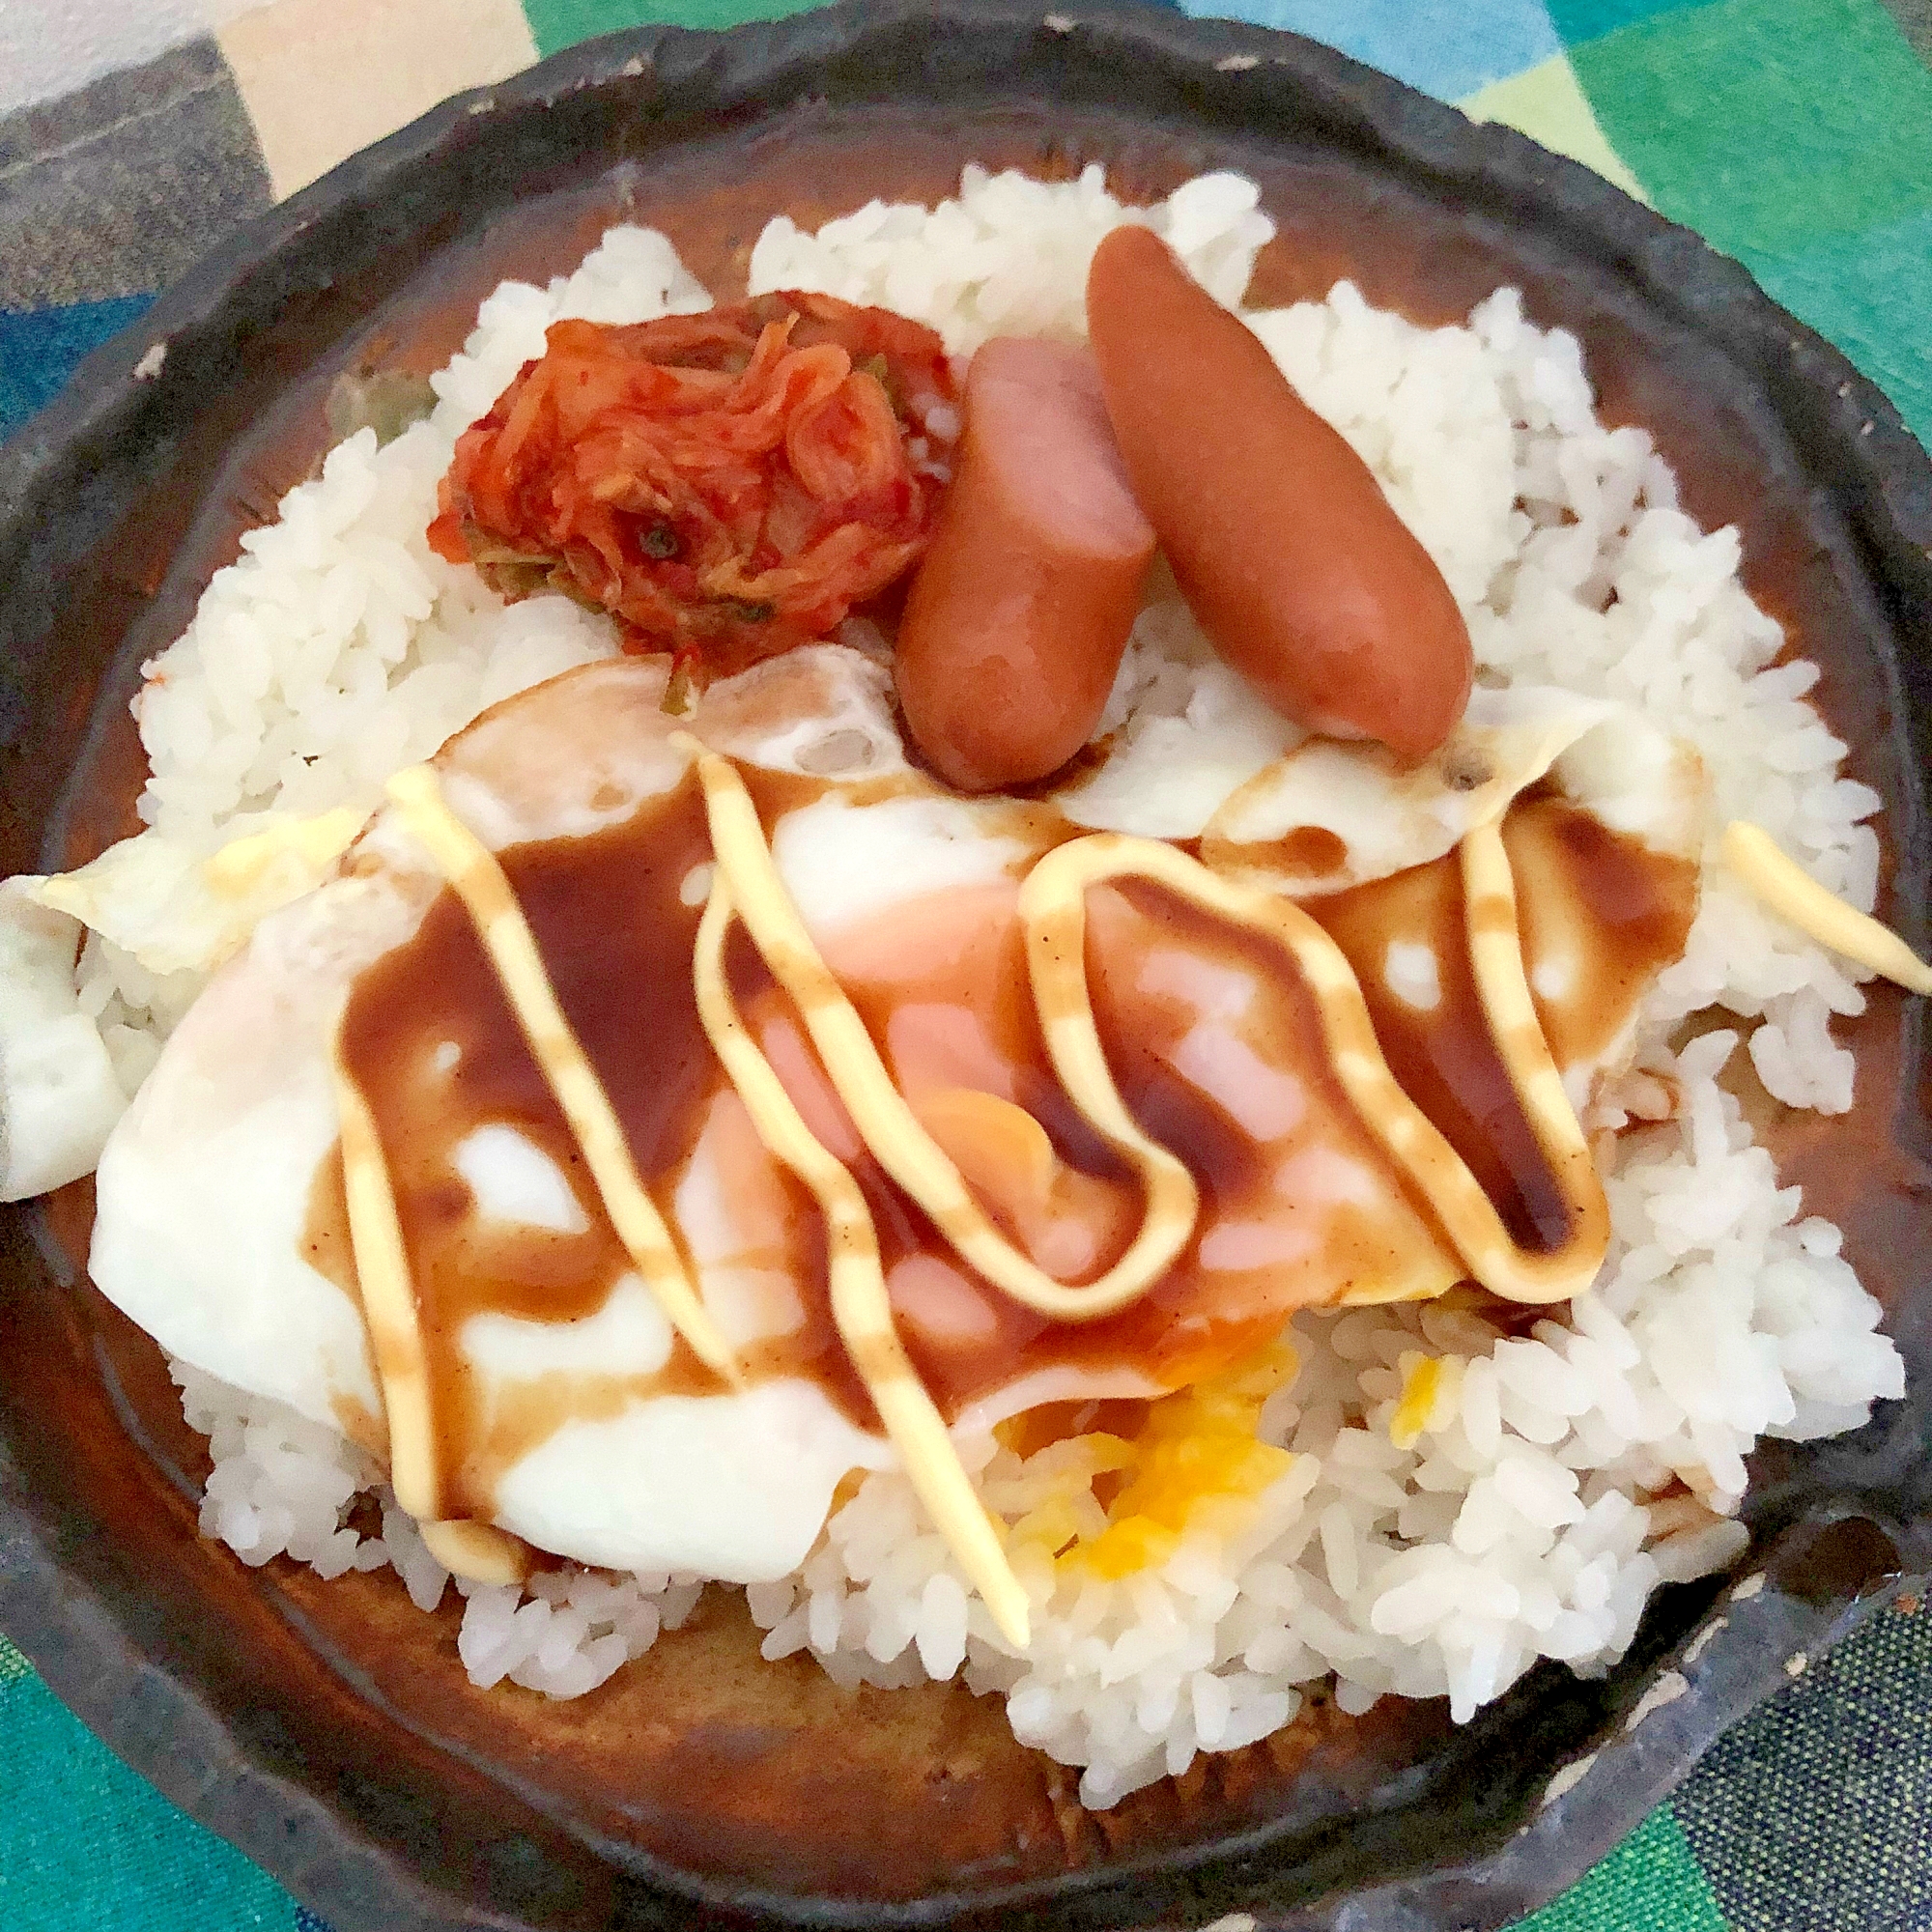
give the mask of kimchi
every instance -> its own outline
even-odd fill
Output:
[[[549,328],[545,355],[526,364],[487,415],[459,439],[428,539],[440,556],[473,564],[510,600],[552,587],[617,616],[628,650],[673,652],[701,681],[828,634],[852,608],[879,595],[919,558],[931,529],[957,424],[951,372],[938,335],[903,317],[815,294],[785,292],[700,314],[622,327],[565,320]]]

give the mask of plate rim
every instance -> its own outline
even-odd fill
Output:
[[[51,507],[45,497],[78,456],[120,434],[153,399],[141,371],[151,351],[218,315],[247,278],[318,225],[361,204],[397,171],[427,162],[480,118],[551,108],[581,93],[645,78],[738,96],[881,33],[1022,27],[1212,67],[1234,86],[1260,85],[1280,69],[1423,174],[1512,200],[1536,187],[1536,212],[1612,246],[1651,298],[1702,333],[1723,321],[1719,349],[1763,384],[1776,356],[1824,411],[1814,433],[1927,563],[1924,610],[1932,616],[1932,469],[1888,399],[1838,352],[1776,305],[1740,266],[1586,169],[1498,125],[1482,125],[1319,43],[1272,29],[1105,0],[1067,0],[1046,14],[1011,0],[845,0],[834,7],[717,31],[660,26],[624,30],[561,50],[508,80],[457,95],[243,225],[83,364],[65,391],[0,446],[0,569]],[[524,1927],[526,1919],[478,1915],[306,1787],[261,1762],[205,1692],[158,1670],[103,1596],[66,1576],[5,1437],[0,1435],[0,1625],[33,1632],[23,1648],[56,1695],[140,1774],[340,1924]],[[1653,1713],[1637,1733],[1621,1731],[1507,1843],[1373,1889],[1343,1892],[1267,1921],[1299,1932],[1340,1932],[1345,1916],[1370,1911],[1386,1932],[1496,1921],[1472,1906],[1506,1892],[1511,1913],[1558,1890],[1646,1813],[1726,1725],[1777,1687],[1781,1669]],[[1698,1628],[1717,1620],[1785,1657],[1800,1648],[1814,1656],[1887,1599],[1888,1589],[1818,1605],[1769,1587],[1740,1600],[1733,1585]],[[916,1906],[790,1915],[822,1923],[914,1923],[1002,1910],[1003,1893],[941,1895]],[[1043,1882],[1070,1922],[1103,1924],[1135,1867]],[[1245,1855],[1243,1839],[1143,1855],[1171,1874]],[[1908,809],[1899,840],[1901,870],[1925,867],[1925,813]],[[248,1823],[274,1813],[310,1853],[277,1858],[282,1841]],[[31,1246],[22,1212],[7,1214],[3,1258]],[[1915,1582],[1932,1571],[1932,1541],[1913,1548]],[[695,1894],[682,1887],[662,1900],[671,1923]],[[1533,1855],[1545,1869],[1526,1890],[1516,1868]],[[1829,1512],[1796,1527],[1814,1533],[1833,1520]]]

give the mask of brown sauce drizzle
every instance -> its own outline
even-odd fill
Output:
[[[1180,1347],[1204,1353],[1204,1324],[1200,1278],[1188,1260],[1140,1300],[1100,1320],[1068,1325],[1037,1313],[980,1282],[949,1253],[924,1216],[862,1151],[845,1157],[871,1208],[907,1350],[943,1414],[950,1417],[1027,1374],[1051,1368],[1162,1372]],[[973,1013],[1012,1086],[1011,1099],[1043,1127],[1061,1163],[1109,1191],[1112,1224],[1085,1266],[1065,1272],[1073,1284],[1098,1277],[1117,1260],[1131,1236],[1140,1206],[1134,1179],[1070,1102],[1053,1074],[1027,984],[1013,898],[993,893],[966,914],[964,941],[922,974],[895,977],[891,983],[841,975],[841,982],[902,1087],[916,1093],[921,1083],[891,1052],[893,1013],[923,1005]],[[1101,920],[1090,941],[1089,964],[1105,1038],[1121,1043],[1113,1067],[1131,1114],[1196,1175],[1208,1211],[1264,1190],[1267,1175],[1254,1146],[1161,1056],[1186,1027],[1109,971],[1098,934],[1119,941],[1125,922]],[[955,1316],[952,1333],[941,1331],[913,1291],[893,1284],[894,1268],[916,1258],[946,1274],[944,1290]],[[1206,917],[1182,905],[1161,905],[1155,918],[1170,933],[1182,922],[1198,922],[1205,937],[1222,938]],[[989,1195],[981,1203],[1013,1239],[1025,1244],[1026,1231]],[[1239,1350],[1252,1327],[1243,1321],[1220,1336],[1215,1357]],[[741,998],[741,1008],[756,1031],[758,1008]],[[948,907],[927,908],[933,920],[945,920]],[[814,1059],[817,1079],[832,1084]]]
[[[359,1305],[360,1288],[349,1234],[345,1175],[341,1145],[339,1140],[318,1164],[311,1185],[299,1250],[302,1260]]]
[[[1342,837],[1324,826],[1306,826],[1293,829],[1282,838],[1251,848],[1258,861],[1264,857],[1286,877],[1317,881],[1331,876],[1346,864],[1350,853]]]
[[[1464,897],[1454,859],[1446,859],[1306,904],[1349,956],[1364,992],[1381,1048],[1397,1077],[1469,1165],[1520,1241],[1551,1248],[1565,1233],[1566,1211],[1480,1010],[1463,932]],[[1592,1060],[1611,1045],[1651,976],[1681,955],[1698,902],[1697,864],[1625,838],[1544,781],[1520,796],[1503,820],[1503,838],[1518,888],[1518,918],[1538,1017],[1559,1067]],[[1421,1010],[1389,986],[1384,964],[1392,940],[1426,946],[1436,959],[1439,1003]],[[1569,982],[1559,997],[1547,996],[1536,984],[1538,964],[1560,957]]]
[[[719,1387],[681,1341],[654,1374],[554,1373],[486,1392],[467,1362],[460,1336],[476,1314],[560,1322],[594,1316],[631,1265],[463,905],[445,889],[415,934],[357,979],[342,1027],[341,1056],[378,1122],[418,1301],[449,1515],[489,1516],[497,1479],[568,1419],[610,1417],[638,1396]],[[1130,882],[1090,894],[1088,974],[1095,1019],[1128,1112],[1198,1179],[1205,1213],[1179,1264],[1138,1302],[1090,1323],[1058,1323],[979,1282],[856,1141],[837,1149],[867,1196],[901,1335],[921,1378],[947,1418],[1036,1369],[1139,1370],[1172,1387],[1220,1366],[1276,1330],[1295,1300],[1201,1266],[1203,1231],[1264,1207],[1273,1174],[1266,1152],[1171,1062],[1195,1009],[1138,982],[1139,964],[1159,945],[1250,973],[1263,988],[1260,1023],[1307,1085],[1331,1139],[1354,1117],[1322,1048],[1317,1003],[1277,949],[1151,884]],[[696,1013],[691,963],[702,898],[686,877],[712,858],[700,790],[690,775],[625,823],[586,837],[529,842],[498,853],[565,1013],[613,1101],[643,1184],[667,1210],[724,1084]],[[1564,1211],[1475,1001],[1454,857],[1309,905],[1353,963],[1391,1070],[1461,1154],[1524,1245],[1559,1243]],[[1136,1184],[1054,1078],[1026,981],[1015,883],[891,909],[867,974],[866,936],[839,935],[827,959],[909,1101],[943,1079],[944,1029],[904,1065],[895,1016],[916,1007],[963,1013],[1010,1100],[1043,1127],[1059,1166],[1109,1205],[1107,1235],[1070,1282],[1104,1273],[1133,1232]],[[1526,957],[1581,934],[1586,970],[1569,998],[1539,1007],[1560,1061],[1593,1049],[1639,977],[1680,951],[1695,894],[1695,867],[1644,853],[1554,795],[1526,798],[1506,830],[1520,880]],[[831,1317],[821,1219],[806,1189],[767,1159],[744,1119],[743,1160],[718,1163],[734,1227],[746,1189],[780,1189],[781,1236],[745,1262],[787,1277],[805,1312],[799,1327],[742,1352],[746,1379],[805,1376],[864,1429],[878,1421]],[[571,1235],[483,1220],[450,1155],[470,1131],[492,1122],[515,1126],[566,1176],[586,1227]],[[724,955],[735,1005],[770,1059],[788,1035],[783,1079],[809,1120],[842,1120],[842,1107],[786,999],[741,928]],[[1367,1212],[1338,1216],[1323,1256],[1340,1267],[1339,1293],[1402,1267],[1404,1240]],[[314,1184],[303,1256],[332,1279],[352,1278],[337,1156],[324,1162]],[[1388,991],[1382,962],[1392,936],[1430,946],[1439,967],[1441,1001],[1424,1013]],[[745,769],[765,830],[830,788],[823,780]],[[1049,807],[1017,802],[1011,829],[1034,854],[1079,834]],[[840,791],[858,805],[923,786],[899,774]],[[1022,1246],[1028,1230],[995,1194],[980,1205]],[[1360,1123],[1350,1154],[1388,1172]],[[968,1053],[956,1084],[983,1087],[987,1069]]]
[[[630,1263],[609,1223],[553,1093],[529,1052],[469,918],[452,891],[443,890],[413,937],[358,977],[342,1022],[341,1055],[375,1116],[390,1170],[428,1355],[440,1465],[449,1475],[453,1513],[486,1513],[497,1473],[530,1445],[512,1419],[486,1416],[459,1340],[467,1320],[483,1312],[557,1322],[595,1315]],[[714,1072],[692,993],[689,964],[698,911],[679,897],[685,874],[710,858],[701,804],[690,782],[619,826],[584,838],[529,842],[497,855],[536,937],[560,1005],[611,1094],[643,1183],[662,1198],[696,1143]],[[449,1156],[473,1129],[490,1122],[514,1125],[567,1178],[587,1229],[575,1234],[485,1222]],[[668,1369],[708,1389],[712,1379],[677,1342]],[[545,1402],[526,1420],[538,1442],[569,1412]],[[574,1386],[570,1397],[603,1407],[626,1392]]]
[[[1503,821],[1504,842],[1518,886],[1519,919],[1539,1018],[1559,1066],[1593,1058],[1609,1046],[1650,977],[1681,956],[1699,902],[1698,867],[1692,859],[1664,854],[1616,834],[1545,782],[1523,795]],[[1561,997],[1547,996],[1535,984],[1538,963],[1559,954],[1572,962],[1571,983]]]
[[[298,1251],[300,1258],[360,1307],[362,1297],[350,1236],[344,1162],[339,1140],[318,1163],[311,1184]],[[358,1399],[339,1391],[331,1399],[337,1425],[344,1436],[382,1462],[388,1456],[388,1431],[380,1405],[374,1412]]]
[[[1496,1207],[1514,1239],[1525,1247],[1554,1249],[1568,1233],[1569,1211],[1518,1098],[1481,1009],[1467,949],[1463,888],[1453,857],[1306,903],[1348,957],[1362,988],[1379,1046],[1398,1081],[1447,1138]],[[1388,983],[1385,961],[1391,942],[1425,946],[1436,961],[1438,1000],[1423,1009],[1401,998]]]

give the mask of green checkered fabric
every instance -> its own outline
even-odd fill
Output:
[[[1599,170],[1744,261],[1771,294],[1838,345],[1885,389],[1922,441],[1932,431],[1932,0],[1190,0],[1187,12],[1226,14],[1311,34],[1485,119],[1505,121]],[[1585,1878],[1518,1932],[1932,1932],[1932,1609],[1889,1607],[1716,1747],[1677,1795]],[[0,119],[0,435],[51,396],[85,352],[134,318],[156,288],[292,182],[273,120],[292,92],[230,31]],[[15,1651],[0,1637],[0,1932],[317,1932],[320,1922],[235,1851],[179,1815],[67,1716]],[[617,27],[656,20],[709,27],[799,10],[781,0],[462,0],[531,58]],[[373,0],[339,0],[346,27],[334,47],[291,36],[287,61],[366,60],[400,15]]]
[[[1769,1705],[1721,1740],[1677,1795],[1570,1890],[1516,1928],[1516,1932],[1924,1932],[1932,1918],[1932,1609],[1889,1607]],[[0,1929],[17,1932],[327,1932],[241,1854],[177,1812],[62,1710],[13,1647],[0,1637]]]

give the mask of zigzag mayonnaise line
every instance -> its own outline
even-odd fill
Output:
[[[859,1016],[819,955],[780,880],[751,796],[733,766],[718,754],[700,753],[698,761],[719,873],[729,880],[735,906],[764,961],[797,1007],[831,1079],[867,1147],[891,1178],[920,1206],[961,1258],[991,1284],[1034,1311],[1072,1322],[1115,1313],[1146,1293],[1178,1258],[1192,1233],[1198,1212],[1198,1188],[1179,1159],[1146,1137],[1122,1103],[1095,1037],[1064,1052],[1050,1024],[1046,1037],[1057,1074],[1089,1122],[1138,1174],[1144,1192],[1143,1219],[1134,1240],[1113,1266],[1091,1284],[1068,1287],[1044,1272],[997,1231],[971,1194],[956,1165],[945,1154],[896,1090]]]
[[[385,786],[412,836],[424,846],[467,909],[521,1029],[582,1151],[612,1227],[667,1318],[706,1366],[733,1386],[742,1381],[729,1347],[703,1307],[663,1219],[639,1176],[611,1103],[556,1001],[526,921],[496,857],[446,806],[433,769],[418,765],[395,774]]]
[[[765,962],[794,1003],[864,1143],[971,1267],[1021,1303],[1060,1320],[1090,1319],[1122,1307],[1148,1291],[1183,1249],[1198,1217],[1198,1187],[1182,1163],[1141,1132],[1114,1086],[1092,1009],[1085,961],[1085,892],[1118,878],[1144,878],[1285,947],[1312,992],[1338,1077],[1372,1134],[1433,1208],[1462,1263],[1493,1293],[1537,1303],[1574,1294],[1594,1277],[1607,1242],[1607,1211],[1588,1149],[1543,1037],[1524,973],[1508,856],[1495,825],[1475,829],[1462,842],[1465,914],[1478,996],[1509,1078],[1571,1213],[1563,1246],[1539,1255],[1518,1248],[1469,1170],[1389,1073],[1348,959],[1313,918],[1276,894],[1224,879],[1167,843],[1102,833],[1060,846],[1036,864],[1019,893],[1030,982],[1053,1069],[1091,1124],[1135,1168],[1144,1187],[1143,1222],[1125,1254],[1094,1284],[1056,1282],[999,1234],[892,1082],[862,1022],[821,958],[783,889],[749,791],[731,763],[686,738],[702,785],[716,864],[693,967],[704,1032],[770,1151],[810,1188],[827,1221],[833,1312],[843,1344],[931,1515],[1009,1641],[1025,1645],[1029,1609],[997,1533],[895,1330],[871,1217],[855,1179],[812,1135],[739,1019],[724,977],[723,949],[733,918],[743,921]],[[390,781],[389,795],[467,908],[526,1037],[582,1148],[616,1231],[668,1315],[704,1361],[728,1376],[732,1365],[632,1163],[610,1101],[556,1003],[533,938],[497,862],[446,807],[432,770],[417,766]],[[336,1071],[354,1239],[392,1431],[392,1478],[410,1512],[436,1525],[440,1511],[426,1370],[393,1196],[367,1105],[339,1063]],[[518,1547],[485,1526],[438,1524],[438,1551],[468,1575],[514,1575]]]
[[[1293,954],[1315,999],[1326,1044],[1343,1086],[1372,1134],[1428,1202],[1460,1258],[1483,1286],[1504,1298],[1537,1303],[1564,1299],[1588,1287],[1602,1264],[1608,1237],[1607,1208],[1586,1148],[1581,1171],[1567,1162],[1555,1174],[1571,1211],[1572,1231],[1561,1248],[1543,1254],[1525,1253],[1510,1238],[1492,1202],[1445,1138],[1400,1088],[1382,1057],[1352,969],[1328,933],[1295,904],[1269,892],[1224,879],[1171,845],[1122,835],[1099,833],[1058,847],[1039,861],[1021,889],[1020,903],[1034,989],[1057,1068],[1100,1056],[1085,981],[1084,894],[1091,886],[1117,878],[1146,879],[1280,944]],[[1518,1072],[1505,1037],[1496,1044],[1543,1147],[1581,1146],[1581,1130],[1561,1086]],[[1501,976],[1492,971],[1484,1008],[1492,1024],[1518,1021]],[[1534,1029],[1535,1013],[1522,985],[1527,1023]],[[1538,1036],[1538,1059],[1548,1067],[1549,1054]]]
[[[736,911],[724,867],[717,867],[696,942],[695,980],[697,1008],[706,1034],[766,1148],[811,1191],[826,1224],[831,1304],[840,1338],[930,1516],[1007,1638],[1023,1649],[1030,1638],[1027,1597],[1009,1568],[997,1531],[954,1451],[944,1422],[906,1356],[894,1325],[872,1218],[854,1177],[810,1131],[780,1080],[743,1025],[724,980],[724,947]]]

